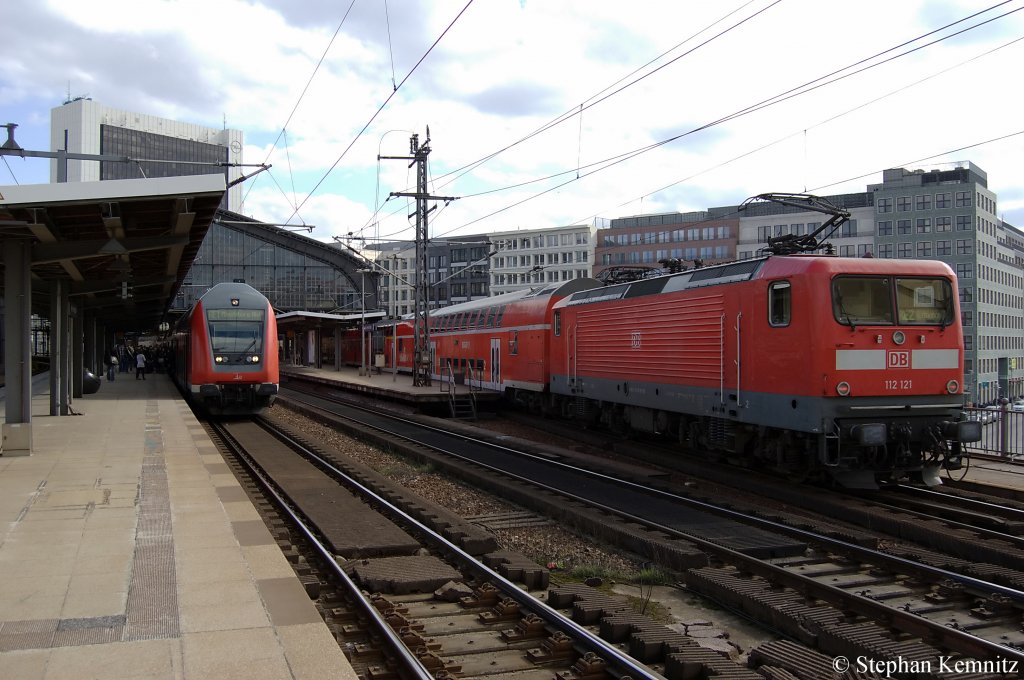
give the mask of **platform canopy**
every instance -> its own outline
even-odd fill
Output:
[[[30,242],[33,307],[45,308],[53,281],[65,281],[73,303],[111,329],[138,330],[153,328],[159,323],[187,273],[226,191],[224,175],[211,175],[9,186],[0,186],[0,248],[13,239]]]

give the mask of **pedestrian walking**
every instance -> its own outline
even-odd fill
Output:
[[[146,360],[146,356],[140,347],[136,354],[136,379],[141,379],[145,380]]]
[[[119,362],[118,358],[114,349],[112,348],[107,354],[106,362],[107,366],[107,377],[108,381],[114,381],[115,377],[116,368]]]

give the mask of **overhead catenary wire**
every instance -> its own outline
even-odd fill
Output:
[[[687,131],[647,145],[589,164],[595,169],[581,175],[579,179],[572,178],[455,227],[444,233],[451,233],[511,209],[568,185],[660,147],[696,133],[783,102],[865,71],[891,62],[895,60],[1015,13],[1024,8],[1015,9],[932,41],[925,45],[914,48],[844,75],[822,82],[823,79],[843,72],[910,44],[1005,4],[1001,2],[985,10],[956,21],[890,48],[824,76],[816,78],[798,87],[789,89],[777,95]],[[577,172],[574,168],[516,184],[506,188],[500,188],[464,195],[466,199],[549,180]]]
[[[271,155],[287,129],[298,108],[307,92],[314,78],[317,74],[325,58],[345,23],[352,9],[355,4],[356,0],[351,0],[349,5],[308,79],[291,110],[280,132],[268,151],[264,161],[264,166],[269,160]],[[245,193],[242,200],[243,206],[254,184],[250,184]]]
[[[852,107],[815,123],[744,152],[729,159],[713,165],[632,198],[615,206],[617,208],[653,195],[712,171],[716,170],[797,136],[827,124],[871,105],[908,90],[954,70],[990,55],[1024,40],[1022,36],[922,78],[892,90],[884,94]],[[601,211],[574,221],[573,223],[590,220],[599,216]]]
[[[304,205],[316,192],[367,129],[402,87],[419,67],[472,4],[474,0],[469,0],[466,4],[458,13],[425,52],[392,92],[371,116],[370,118],[324,174],[315,184],[308,194],[285,222],[290,222]]]

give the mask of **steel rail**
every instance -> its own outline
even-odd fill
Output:
[[[975,635],[934,622],[912,613],[899,610],[866,597],[855,595],[836,587],[819,583],[705,539],[598,502],[475,460],[464,455],[439,449],[394,433],[389,434],[441,452],[446,455],[588,505],[689,541],[711,552],[724,555],[743,563],[745,567],[766,577],[778,579],[799,590],[810,589],[820,593],[823,599],[849,607],[855,602],[871,614],[885,620],[897,619],[905,623],[907,632],[939,639],[947,637],[959,642],[958,651],[968,650],[987,659],[1011,657],[1024,663],[1024,652],[991,642]],[[773,529],[817,543],[911,571],[957,582],[987,595],[996,594],[1009,598],[1018,604],[1024,604],[1024,592],[954,572],[931,566],[777,522],[747,515],[740,512],[635,483],[540,456],[387,414],[389,418],[456,438],[477,443],[492,449],[530,458],[552,466],[574,471],[602,480],[702,509],[761,527]],[[354,422],[380,431],[375,425],[349,417]],[[369,410],[346,404],[357,410]]]
[[[433,680],[434,676],[406,646],[380,613],[366,598],[359,587],[343,570],[333,555],[309,528],[301,517],[294,512],[290,506],[265,477],[262,470],[245,454],[243,449],[223,425],[210,423],[211,427],[234,451],[263,489],[288,516],[314,548],[330,570],[344,585],[364,614],[370,618],[383,634],[392,650],[415,676],[421,680]]]
[[[256,417],[258,421],[276,437],[307,455],[360,492],[410,524],[437,543],[444,550],[455,554],[488,579],[499,585],[506,595],[522,606],[533,611],[550,624],[570,631],[607,661],[611,661],[627,670],[633,680],[666,680],[662,676],[643,665],[551,607],[526,593],[519,586],[479,561],[467,552],[360,482],[293,438],[277,429],[261,417]]]

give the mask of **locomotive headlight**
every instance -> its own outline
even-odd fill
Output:
[[[958,381],[954,379],[952,379],[947,382],[946,387],[948,394],[958,394],[960,390],[960,385]]]
[[[215,356],[215,362],[218,363],[222,363],[226,360],[223,356],[217,355],[219,356]]]
[[[260,359],[261,358],[257,355],[253,355],[251,358],[252,363],[259,363]]]
[[[836,389],[838,395],[844,397],[849,396],[851,392],[851,388],[848,382],[844,381],[837,384]]]
[[[896,345],[903,345],[906,339],[905,334],[901,331],[894,332],[892,337],[893,341]]]

